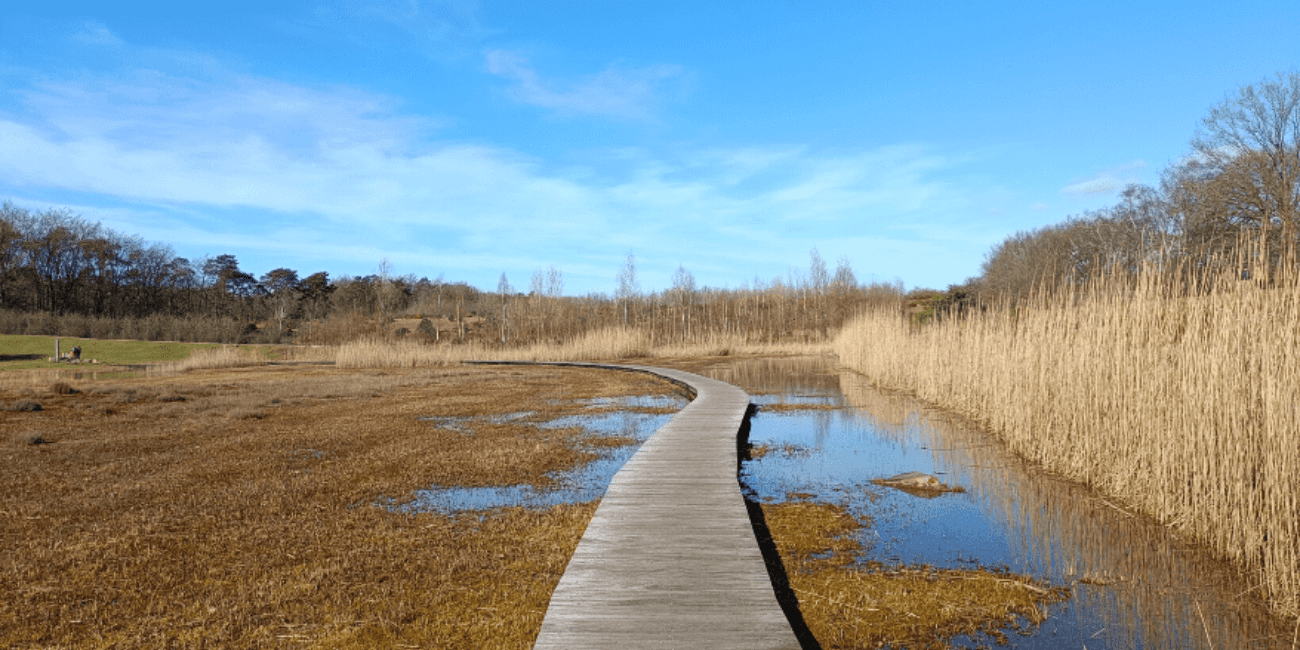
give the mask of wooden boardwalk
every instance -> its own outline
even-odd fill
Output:
[[[738,482],[737,436],[749,405],[749,395],[730,384],[682,371],[634,366],[597,366],[653,373],[692,388],[696,398],[646,442],[613,478],[552,597],[535,648],[541,650],[634,650],[642,648],[796,650],[801,646],[778,602]]]

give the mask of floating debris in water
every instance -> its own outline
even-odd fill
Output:
[[[927,497],[937,496],[946,493],[962,493],[966,490],[960,486],[950,486],[943,483],[935,476],[921,472],[913,471],[896,475],[886,479],[872,479],[873,484],[895,488],[916,496]]]

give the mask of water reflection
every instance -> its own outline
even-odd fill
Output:
[[[742,467],[742,482],[752,499],[781,500],[792,491],[847,505],[856,513],[871,517],[874,523],[863,530],[864,559],[895,563],[923,563],[941,567],[1002,566],[1073,588],[1073,599],[1054,608],[1052,618],[1029,637],[1010,640],[1016,648],[1291,648],[1293,626],[1270,615],[1253,595],[1255,589],[1238,572],[1175,536],[1167,528],[1129,512],[1094,491],[1031,467],[958,417],[929,408],[905,396],[876,392],[856,373],[837,371],[825,360],[737,362],[703,372],[764,396],[756,403],[796,402],[845,405],[837,410],[760,411],[752,423],[750,442],[769,445],[773,452]],[[870,480],[912,470],[934,474],[947,484],[963,486],[968,492],[924,499],[870,484]],[[808,453],[780,453],[785,444]]]
[[[565,416],[537,424],[539,428],[581,427],[590,436],[617,436],[633,440],[634,444],[599,448],[600,458],[566,472],[548,474],[554,484],[545,488],[528,485],[465,488],[437,486],[417,492],[414,500],[400,507],[403,511],[425,511],[452,512],[512,506],[544,508],[563,503],[579,503],[600,499],[613,476],[649,436],[666,424],[674,412],[684,407],[688,401],[678,396],[656,395],[593,399],[583,405],[590,413]],[[422,418],[440,427],[463,433],[471,433],[469,421],[477,418],[429,418]],[[535,415],[532,411],[481,417],[494,422],[521,421]],[[667,414],[653,411],[670,410]]]

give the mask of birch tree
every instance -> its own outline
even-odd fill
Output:
[[[628,303],[640,294],[640,288],[636,275],[635,260],[633,254],[629,252],[624,265],[617,275],[617,285],[616,298],[622,308],[622,321],[624,326],[628,326]]]

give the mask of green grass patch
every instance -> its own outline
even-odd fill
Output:
[[[81,359],[86,362],[94,358],[102,365],[124,365],[145,364],[180,360],[188,357],[195,350],[219,347],[219,344],[87,339],[68,337],[59,337],[61,353],[69,353],[75,345],[82,348]],[[9,370],[50,368],[62,365],[47,360],[54,355],[56,337],[31,335],[0,335],[0,371]]]

